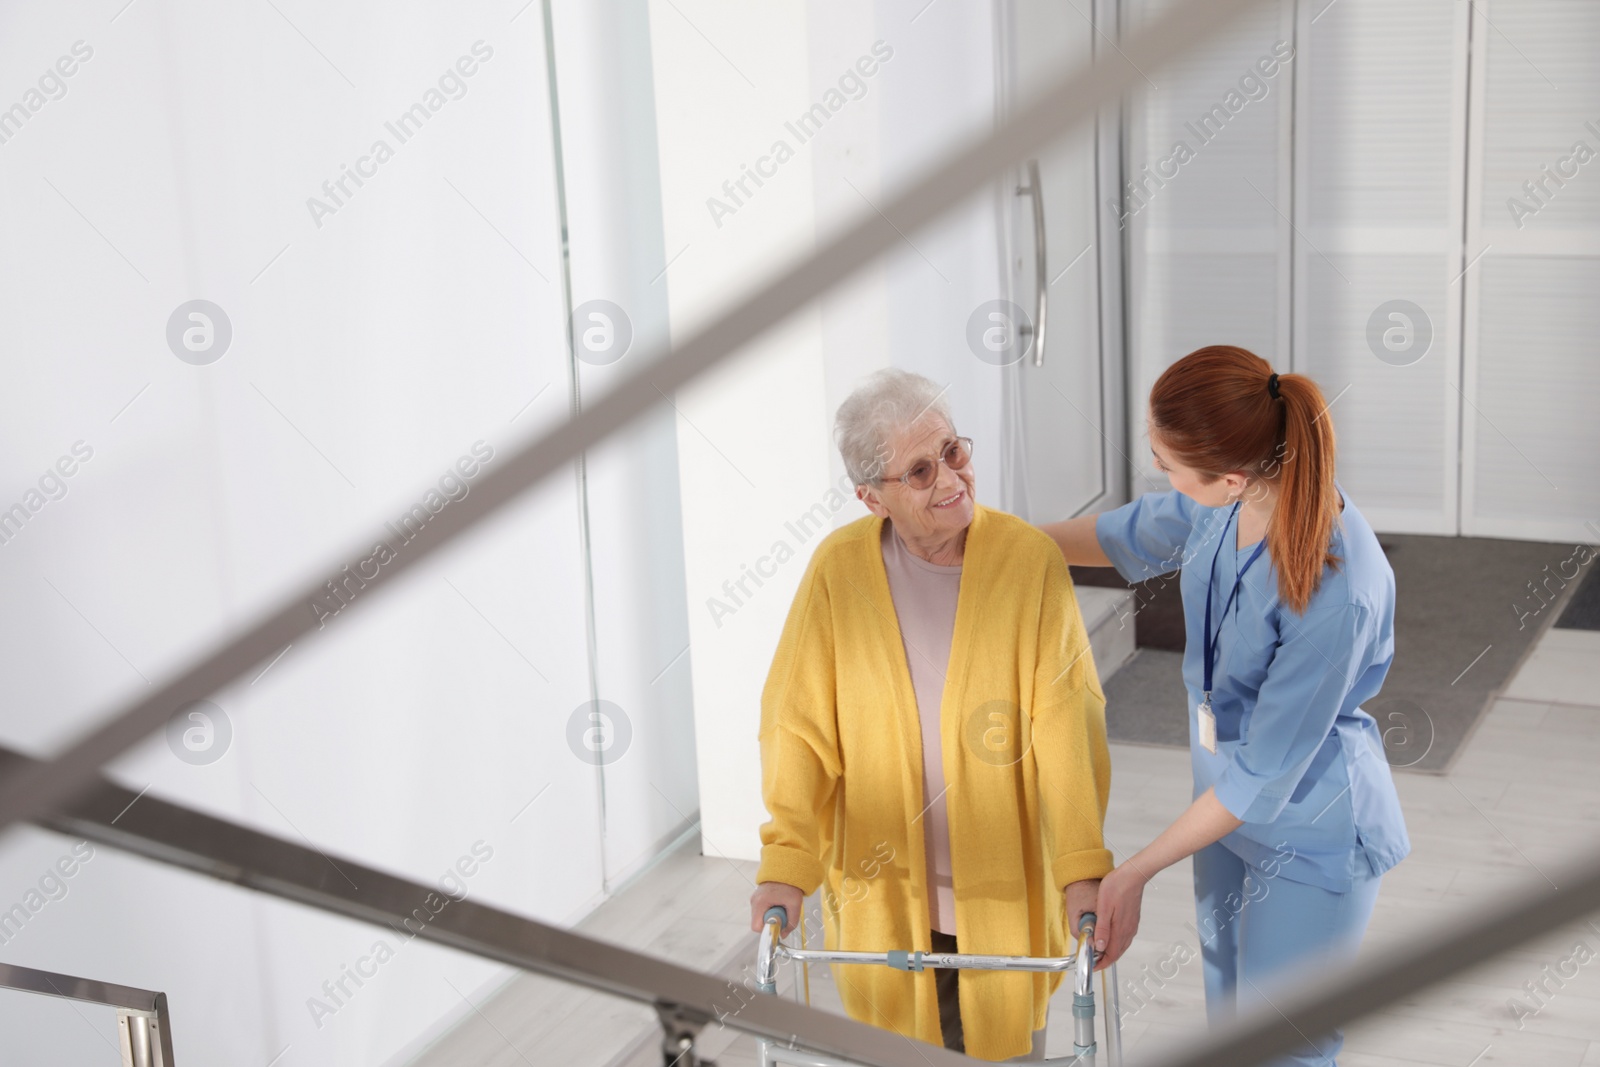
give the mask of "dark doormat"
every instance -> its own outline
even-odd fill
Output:
[[[1578,576],[1576,589],[1555,624],[1557,628],[1592,630],[1600,630],[1600,562],[1591,557],[1589,553],[1600,552],[1595,546],[1585,546],[1586,551],[1577,555],[1574,561],[1582,561],[1587,574]],[[1570,574],[1575,569],[1571,563],[1562,568],[1562,572]]]
[[[1538,638],[1562,611],[1584,620],[1600,614],[1600,584],[1593,574],[1574,574],[1575,546],[1563,543],[1396,534],[1379,537],[1396,575],[1396,655],[1382,691],[1364,705],[1384,733],[1386,754],[1395,768],[1444,773],[1482,715],[1514,675]],[[1073,568],[1073,579],[1080,584],[1134,589],[1139,606],[1134,629],[1139,652],[1105,683],[1108,735],[1115,741],[1187,747],[1188,730],[1181,667],[1184,633],[1181,601],[1175,576],[1130,586],[1110,568]]]

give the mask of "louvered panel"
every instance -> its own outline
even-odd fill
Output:
[[[1279,155],[1287,150],[1287,127],[1280,124],[1279,99],[1288,92],[1293,67],[1291,31],[1279,6],[1267,5],[1249,13],[1209,45],[1184,55],[1139,87],[1130,128],[1130,177],[1137,187],[1143,180],[1148,202],[1134,217],[1156,227],[1276,227],[1277,217],[1265,197],[1275,199]],[[1168,4],[1147,1],[1128,5],[1135,26],[1156,18]],[[1194,155],[1185,162],[1174,147],[1181,143]],[[1277,57],[1290,54],[1287,64]]]
[[[1595,399],[1600,396],[1600,314],[1594,299],[1600,291],[1600,156],[1581,163],[1578,157],[1600,151],[1600,67],[1593,56],[1593,42],[1600,33],[1600,4],[1520,0],[1480,5],[1474,31],[1475,109],[1479,117],[1470,161],[1469,251],[1484,258],[1467,277],[1465,369],[1463,533],[1553,540],[1594,539],[1600,518],[1600,420],[1595,419]]]
[[[1600,523],[1600,420],[1595,413],[1600,397],[1600,359],[1595,351],[1600,332],[1600,257],[1523,256],[1500,258],[1491,255],[1482,262],[1481,330],[1474,407],[1475,532],[1497,536],[1595,540],[1585,523]]]
[[[1295,369],[1314,376],[1335,405],[1341,480],[1377,529],[1415,533],[1455,533],[1458,525],[1459,400],[1453,384],[1459,376],[1461,287],[1454,280],[1461,270],[1467,101],[1467,14],[1464,7],[1425,0],[1344,0],[1301,13],[1296,131]],[[1395,300],[1415,305],[1432,336],[1426,354],[1390,352],[1371,338],[1393,324],[1386,306]]]
[[[1448,362],[1457,345],[1446,314],[1448,279],[1441,273],[1439,256],[1351,255],[1329,257],[1310,255],[1304,265],[1309,277],[1305,351],[1297,354],[1298,366],[1317,380],[1330,403],[1338,441],[1338,477],[1375,527],[1419,532],[1454,533],[1453,507],[1448,514],[1448,472],[1457,466],[1452,414],[1456,396],[1448,381]],[[1434,329],[1427,355],[1405,366],[1376,359],[1366,337],[1371,310],[1401,292],[1421,306]]]
[[[1460,213],[1450,214],[1452,181],[1459,185],[1459,154],[1453,153],[1456,132],[1464,120],[1465,98],[1454,81],[1465,57],[1456,39],[1457,9],[1433,0],[1345,0],[1329,6],[1310,26],[1311,39],[1302,78],[1309,90],[1307,171],[1308,219],[1313,227],[1378,226],[1423,226],[1455,231]]]
[[[1289,129],[1294,64],[1292,4],[1286,2],[1254,10],[1207,45],[1184,56],[1141,87],[1129,108],[1127,172],[1135,187],[1128,205],[1129,343],[1131,370],[1128,399],[1136,491],[1147,472],[1142,443],[1149,389],[1162,370],[1189,351],[1208,344],[1235,343],[1286,365],[1289,336]],[[1132,0],[1124,6],[1125,30],[1159,18],[1167,4],[1158,0]]]
[[[1486,6],[1473,31],[1485,35],[1487,60],[1482,159],[1482,225],[1489,230],[1510,229],[1536,233],[1558,229],[1600,229],[1600,64],[1595,55],[1595,42],[1600,39],[1600,4],[1567,0],[1518,0]],[[1580,165],[1572,149],[1580,141],[1596,157]],[[1513,211],[1509,204],[1516,200],[1531,210]]]
[[[1269,357],[1273,353],[1276,318],[1273,308],[1260,297],[1275,290],[1278,260],[1273,254],[1173,253],[1146,256],[1141,317],[1135,335],[1136,344],[1150,356],[1151,380],[1180,356],[1206,344],[1233,343]],[[1141,412],[1148,399],[1148,389],[1137,398]],[[1135,425],[1143,424],[1142,413]]]

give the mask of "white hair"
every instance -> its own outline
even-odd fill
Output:
[[[953,429],[954,423],[942,388],[924,376],[898,368],[883,368],[868,376],[840,406],[836,414],[834,433],[847,473],[855,485],[878,485],[881,481],[885,467],[892,458],[891,439],[929,413],[939,416]]]

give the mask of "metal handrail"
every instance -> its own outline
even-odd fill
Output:
[[[0,989],[9,989],[117,1009],[122,1067],[175,1067],[166,997],[164,993],[0,962]]]
[[[727,981],[670,962],[471,900],[447,898],[441,907],[439,887],[402,878],[331,852],[281,838],[101,779],[92,790],[61,811],[36,820],[40,827],[392,931],[403,924],[407,934],[480,957],[655,1007],[675,1049],[664,1060],[682,1067],[699,1062],[692,1054],[694,1034],[713,1020],[754,1036],[801,1043],[870,1067],[958,1067],[968,1061],[947,1050],[913,1046],[892,1032],[772,997],[731,998]],[[42,763],[0,746],[0,779],[12,779]]]

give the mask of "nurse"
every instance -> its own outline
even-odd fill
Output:
[[[1377,724],[1359,705],[1377,695],[1393,659],[1394,577],[1373,530],[1336,482],[1333,421],[1319,386],[1301,374],[1275,374],[1266,360],[1235,346],[1209,346],[1178,360],[1154,383],[1148,412],[1151,452],[1173,487],[1111,511],[1045,525],[1071,565],[1113,566],[1132,583],[1179,571],[1187,635],[1183,664],[1193,777],[1193,801],[1162,833],[1106,876],[1099,887],[1097,945],[1103,967],[1120,958],[1138,929],[1143,886],[1159,871],[1191,855],[1209,1018],[1215,1023],[1270,1002],[1278,980],[1300,965],[1344,958],[1356,949],[1372,914],[1382,875],[1408,854],[1410,846]],[[1342,1032],[1313,1037],[1279,1064],[1329,1064],[1342,1046]]]

